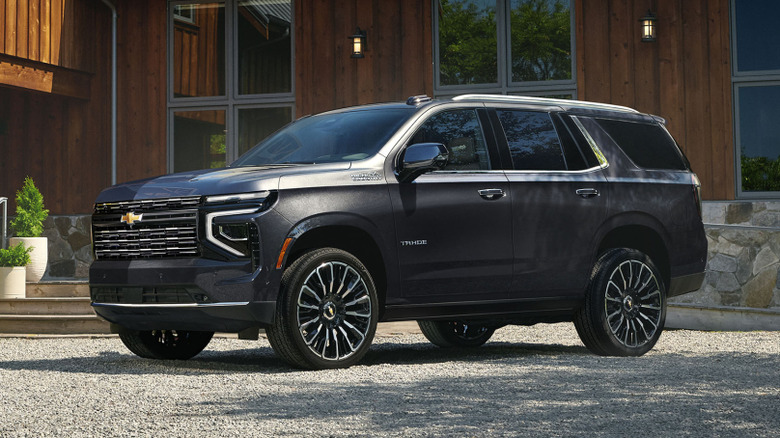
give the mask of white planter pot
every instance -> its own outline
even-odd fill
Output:
[[[25,287],[25,267],[0,267],[0,298],[4,299],[13,298],[25,298],[26,294]]]
[[[32,247],[33,249],[30,254],[31,261],[26,268],[26,281],[32,283],[36,283],[40,281],[46,270],[48,259],[48,239],[45,237],[14,237],[9,239],[9,247],[17,245],[19,242],[23,242],[26,247]]]

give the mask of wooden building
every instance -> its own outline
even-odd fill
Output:
[[[700,177],[705,200],[730,200],[777,196],[770,188],[743,185],[739,159],[754,152],[771,165],[780,153],[772,123],[765,123],[767,147],[748,146],[739,132],[753,132],[757,122],[741,121],[734,114],[752,114],[755,90],[774,95],[780,66],[739,67],[736,54],[754,58],[763,24],[761,16],[777,16],[777,2],[733,0],[263,0],[248,1],[84,0],[0,0],[0,195],[11,198],[26,174],[35,178],[53,215],[87,215],[99,190],[113,183],[199,167],[224,166],[282,124],[303,115],[356,104],[403,100],[412,95],[448,96],[465,92],[552,95],[626,105],[664,117]],[[544,45],[555,39],[553,67],[535,67],[522,48],[531,44]],[[367,32],[363,58],[352,57],[352,36],[358,29]],[[654,14],[655,41],[643,42],[641,18]],[[770,35],[760,45],[766,57],[777,59],[778,36]],[[452,51],[451,38],[475,38],[467,53]],[[460,60],[477,59],[480,72],[467,73]],[[535,11],[556,19],[555,29],[529,14]],[[480,38],[475,22],[487,19],[489,32]],[[112,98],[112,57],[116,59],[115,102]],[[115,143],[112,134],[112,102],[116,105]],[[765,180],[774,177],[769,170],[759,171]],[[769,107],[769,117],[779,111]]]

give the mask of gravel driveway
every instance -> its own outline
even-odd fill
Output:
[[[136,358],[127,351],[117,338],[0,338],[0,436],[187,436],[518,436],[780,436],[780,332],[719,333],[684,331],[665,331],[655,349],[642,358],[609,358],[593,356],[581,345],[571,324],[540,325],[532,327],[509,327],[499,330],[489,344],[474,350],[443,350],[431,345],[419,334],[379,336],[361,365],[345,370],[308,372],[292,370],[277,360],[265,339],[255,342],[224,338],[214,339],[205,352],[190,361],[161,362]]]

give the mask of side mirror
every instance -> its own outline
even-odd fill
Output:
[[[408,146],[404,151],[397,171],[397,175],[400,182],[410,182],[424,173],[441,169],[447,164],[449,154],[447,149],[442,143],[419,143]]]

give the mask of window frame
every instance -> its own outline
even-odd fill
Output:
[[[239,94],[238,39],[238,10],[242,0],[168,0],[166,20],[166,66],[167,146],[167,163],[166,168],[168,173],[174,173],[174,113],[181,111],[226,110],[226,164],[230,164],[238,158],[238,112],[242,109],[286,107],[291,108],[291,121],[296,119],[295,92],[295,0],[290,0],[291,11],[290,56],[290,91],[282,93],[254,94]],[[208,4],[221,3],[225,9],[225,85],[225,94],[218,96],[174,97],[174,48],[175,26],[178,19],[174,12],[177,6]]]
[[[572,78],[568,80],[540,81],[512,81],[511,50],[511,0],[496,0],[497,56],[497,83],[459,85],[442,85],[440,81],[440,52],[438,4],[440,0],[432,0],[432,17],[434,78],[434,96],[439,97],[453,96],[467,92],[494,93],[509,95],[529,95],[538,96],[561,95],[570,95],[573,99],[577,99],[576,38],[576,7],[574,0],[569,0],[570,20],[571,68]]]
[[[774,70],[752,71],[742,72],[738,70],[737,35],[736,0],[730,0],[729,4],[730,8],[731,64],[732,104],[733,128],[735,191],[735,198],[740,199],[775,199],[780,198],[780,192],[764,191],[744,191],[742,187],[741,144],[740,108],[739,93],[740,89],[747,87],[768,86],[780,86],[780,69]],[[777,153],[780,155],[780,148]]]

